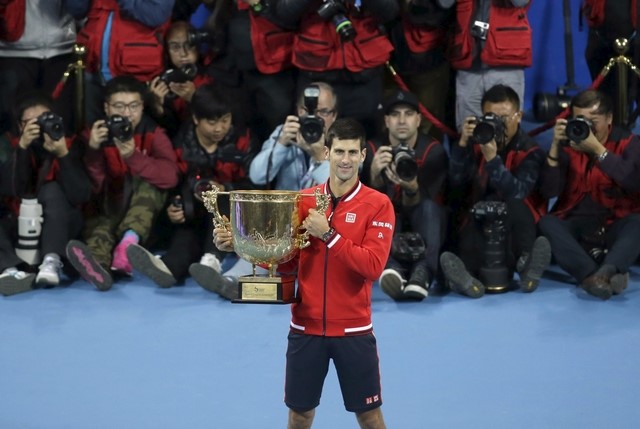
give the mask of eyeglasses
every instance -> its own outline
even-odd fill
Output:
[[[109,104],[109,105],[116,113],[120,114],[124,113],[127,108],[131,113],[135,113],[141,109],[143,105],[143,103],[139,101],[135,101],[128,104],[117,102],[118,103]]]
[[[187,52],[195,49],[195,46],[191,44],[187,41],[188,42],[169,42],[168,44],[168,50],[175,53],[184,51]]]
[[[323,118],[327,118],[334,114],[336,110],[332,109],[317,109],[315,113],[316,113],[316,115]],[[304,111],[308,113],[308,110],[305,108],[303,108]]]
[[[520,113],[517,111],[510,115],[506,115],[500,116],[499,117],[502,121],[506,123],[511,121]]]

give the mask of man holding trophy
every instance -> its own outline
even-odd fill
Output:
[[[377,348],[371,321],[371,305],[372,283],[378,279],[384,268],[389,254],[395,222],[394,208],[387,196],[363,185],[358,178],[359,166],[366,157],[364,128],[357,121],[348,118],[336,120],[328,131],[324,153],[330,164],[330,176],[327,183],[302,191],[303,195],[321,194],[329,198],[328,210],[316,209],[313,198],[301,198],[298,210],[300,225],[309,235],[309,245],[303,246],[293,259],[278,266],[280,275],[296,275],[298,284],[297,301],[292,304],[292,317],[288,339],[285,391],[285,402],[289,409],[288,428],[310,428],[319,402],[330,359],[333,359],[340,383],[346,409],[355,413],[361,427],[384,428],[385,424],[380,407],[382,403]],[[214,228],[214,241],[219,250],[234,251],[233,233],[222,224]]]

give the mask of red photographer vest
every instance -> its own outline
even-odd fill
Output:
[[[527,67],[532,65],[532,41],[531,28],[527,16],[529,5],[525,7],[497,7],[492,0],[489,15],[489,25],[486,42],[480,54],[481,61],[486,65],[498,67]],[[477,4],[477,0],[456,0],[456,20],[455,31],[449,45],[448,56],[452,67],[459,69],[468,69],[472,66],[477,39],[470,33]]]
[[[0,3],[0,40],[10,42],[14,42],[20,39],[23,34],[25,26],[25,8],[26,10],[25,0],[14,0]]]
[[[113,76],[132,75],[142,81],[148,81],[162,72],[164,67],[163,60],[163,36],[169,25],[169,20],[159,27],[155,28],[148,27],[134,20],[121,15],[120,8],[116,0],[94,0],[88,13],[86,25],[78,32],[77,42],[85,45],[87,54],[86,65],[88,71],[94,73],[100,71],[103,38],[110,17],[112,17],[108,58],[109,68]]]
[[[256,66],[259,71],[265,74],[273,74],[292,67],[292,50],[294,39],[294,32],[282,28],[265,18],[249,11],[250,23],[251,39]],[[250,9],[249,5],[243,2],[238,2],[238,10],[246,10]]]
[[[403,31],[407,45],[412,53],[418,54],[428,52],[439,46],[441,46],[445,43],[446,33],[446,28],[434,27],[418,26],[411,23],[407,17],[402,19]]]
[[[605,15],[605,5],[608,0],[583,0],[582,11],[590,27],[599,27],[604,23]],[[637,28],[638,6],[637,0],[631,0],[631,5],[630,16],[634,27]],[[617,0],[609,0],[613,2]]]
[[[352,72],[358,72],[383,65],[389,60],[393,47],[387,36],[381,30],[377,21],[372,17],[349,17],[356,32],[355,40],[343,43],[333,24],[324,20],[314,11],[303,18],[299,29],[294,38],[293,51],[293,64],[300,69],[306,71],[325,72],[323,71],[346,69]]]
[[[569,155],[569,168],[567,172],[567,181],[554,209],[554,214],[564,219],[568,214],[586,195],[590,195],[593,200],[610,211],[610,216],[607,220],[607,225],[632,213],[640,213],[640,192],[631,192],[622,190],[616,183],[599,168],[598,161],[590,166],[591,158],[587,155],[566,147],[562,149]],[[631,136],[618,142],[608,140],[605,146],[610,153],[621,155],[631,140],[638,136]]]

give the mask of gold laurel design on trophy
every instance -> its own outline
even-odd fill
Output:
[[[316,188],[313,195],[315,199],[316,203],[316,210],[320,213],[325,213],[329,206],[329,195],[320,192],[319,188]],[[300,249],[306,248],[310,245],[309,236],[309,232],[305,230],[303,233],[299,234],[296,240],[297,247]]]
[[[220,192],[218,187],[214,185],[210,190],[202,192],[202,199],[206,209],[213,215],[213,223],[216,228],[224,228],[231,232],[231,226],[229,222],[225,221],[223,217],[221,216],[217,207],[217,197]]]

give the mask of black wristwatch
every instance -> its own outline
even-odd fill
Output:
[[[321,240],[324,242],[327,242],[336,232],[335,228],[331,227],[330,229],[321,236]]]

